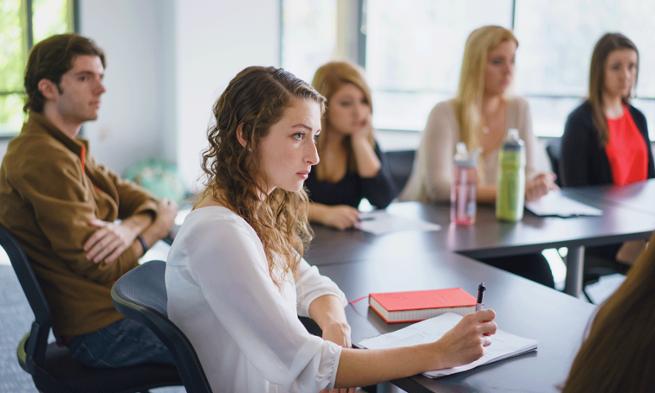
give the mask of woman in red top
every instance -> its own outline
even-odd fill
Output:
[[[563,187],[576,186],[612,184],[621,186],[655,177],[655,173],[646,120],[643,114],[629,103],[638,76],[639,54],[637,47],[630,39],[619,33],[607,33],[601,37],[594,47],[590,67],[588,99],[573,111],[568,117],[563,137],[560,164],[560,177]],[[588,248],[588,254],[614,259],[621,244],[612,246]]]
[[[607,33],[597,42],[592,55],[590,70],[588,99],[572,112],[568,117],[562,139],[562,148],[560,164],[560,178],[563,186],[601,185],[606,184],[624,185],[654,177],[653,158],[651,153],[646,120],[643,114],[628,102],[637,80],[639,55],[636,47],[632,41],[620,33]]]

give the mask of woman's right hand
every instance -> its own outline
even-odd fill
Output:
[[[434,352],[439,354],[432,369],[442,369],[458,366],[472,362],[480,358],[484,353],[484,347],[490,345],[490,336],[496,333],[495,314],[493,310],[487,309],[465,315],[459,323],[433,344],[438,350]]]
[[[320,223],[327,226],[342,230],[355,227],[359,221],[359,211],[351,206],[345,205],[337,205],[333,206],[325,206],[325,208],[321,215]]]
[[[530,179],[526,182],[525,194],[525,198],[526,202],[534,201],[540,198],[545,195],[549,192],[558,189],[558,188],[555,182],[556,176],[552,173],[540,173]]]

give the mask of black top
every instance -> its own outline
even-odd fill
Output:
[[[570,114],[567,119],[561,145],[560,169],[559,169],[561,184],[566,187],[571,186],[600,185],[613,184],[613,178],[605,147],[600,143],[598,129],[593,125],[591,105],[586,100]],[[628,104],[631,116],[639,130],[647,148],[648,160],[648,178],[655,178],[655,172],[649,138],[646,119],[638,109]]]
[[[376,143],[374,147],[375,152],[381,163],[381,168],[375,177],[367,178],[361,177],[355,172],[347,171],[343,178],[334,183],[325,181],[318,181],[314,169],[310,174],[305,184],[311,201],[327,205],[348,205],[356,208],[359,204],[362,198],[366,198],[373,206],[380,209],[388,206],[396,195],[395,188],[388,169],[382,157],[382,153]]]

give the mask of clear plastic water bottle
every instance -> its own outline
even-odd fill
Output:
[[[499,155],[499,173],[497,186],[496,209],[496,216],[499,220],[512,221],[518,221],[522,219],[524,210],[525,170],[526,163],[524,142],[520,139],[519,134],[517,129],[509,129],[507,137],[505,140]]]
[[[470,225],[475,222],[476,212],[476,200],[477,172],[476,165],[478,150],[474,150],[470,155],[464,143],[459,142],[456,146],[456,152],[454,157],[453,174],[450,199],[451,203],[451,208],[450,213],[451,217],[451,221],[457,225]]]

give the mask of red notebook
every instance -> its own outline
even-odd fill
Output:
[[[461,288],[449,288],[445,289],[378,293],[370,293],[369,298],[369,305],[386,323],[404,323],[421,321],[448,312],[454,312],[463,315],[475,311],[476,298]]]

